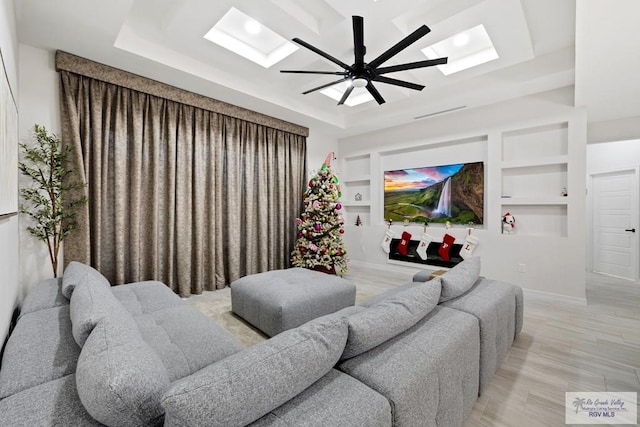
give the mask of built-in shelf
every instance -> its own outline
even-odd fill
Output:
[[[512,160],[504,161],[500,164],[502,169],[510,169],[525,168],[541,166],[554,165],[560,165],[568,163],[568,156],[564,155],[559,156],[551,156],[547,157],[537,158],[518,160]]]
[[[369,175],[361,175],[357,176],[353,175],[348,175],[346,178],[342,179],[343,184],[344,183],[350,184],[357,183],[367,183],[371,180]]]
[[[562,195],[571,190],[568,186],[569,158],[568,153],[568,123],[565,122],[505,132],[502,135],[502,160],[500,164],[501,181],[503,197],[499,198],[502,211],[511,213],[516,218],[516,232],[505,236],[562,237],[568,237],[568,208],[571,198]]]
[[[363,226],[371,225],[371,178],[370,174],[371,168],[370,163],[371,161],[370,154],[358,155],[344,158],[341,165],[342,176],[341,181],[343,195],[341,201],[344,208],[345,225],[354,226],[357,217],[360,216]],[[356,201],[356,196],[360,199]]]
[[[368,201],[346,201],[341,204],[345,207],[354,207],[358,206],[363,207],[370,207],[370,202]]]
[[[568,197],[562,197],[560,196],[558,197],[504,197],[500,199],[503,206],[510,205],[568,205]]]

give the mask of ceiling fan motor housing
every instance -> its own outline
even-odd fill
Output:
[[[365,86],[368,91],[379,104],[385,103],[384,99],[373,85],[373,81],[421,91],[425,86],[383,76],[382,74],[432,66],[446,63],[448,58],[441,58],[378,68],[385,62],[430,32],[427,26],[423,25],[369,63],[363,62],[366,51],[364,44],[364,19],[359,16],[353,16],[354,56],[355,62],[350,66],[319,49],[297,38],[292,39],[297,43],[343,68],[343,72],[324,71],[280,70],[284,73],[320,74],[341,75],[341,79],[320,86],[304,92],[306,94],[346,81],[351,83],[344,93],[337,105],[343,105],[355,87],[361,88]]]

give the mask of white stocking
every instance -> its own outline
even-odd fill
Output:
[[[390,253],[390,247],[391,241],[395,236],[394,232],[390,229],[388,229],[385,234],[383,241],[382,240],[381,246],[386,253]]]
[[[419,255],[422,260],[427,260],[427,251],[429,244],[435,239],[427,233],[425,232],[422,236],[419,244],[417,250],[418,255]]]
[[[479,238],[471,235],[468,235],[466,239],[460,252],[460,256],[464,259],[470,258],[475,250],[479,242]]]

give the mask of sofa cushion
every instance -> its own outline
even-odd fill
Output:
[[[159,400],[170,385],[166,370],[158,356],[142,339],[138,332],[133,318],[126,312],[124,316],[116,316],[108,315],[100,320],[87,339],[79,357],[76,373],[77,391],[82,403],[92,417],[104,424],[111,426],[145,426],[158,424],[164,413]]]
[[[441,276],[440,277],[442,281],[442,292],[440,298],[440,302],[444,302],[460,296],[469,290],[478,279],[481,267],[480,257],[472,257],[462,262]]]
[[[185,377],[211,364],[243,349],[241,343],[232,335],[212,320],[190,305],[182,305],[135,317],[141,336],[160,358],[167,370],[170,381],[174,381]]]
[[[254,421],[293,398],[326,374],[337,362],[343,350],[347,337],[347,322],[345,317],[328,315],[311,321],[297,328],[286,331],[266,341],[259,343],[209,366],[190,376],[175,383],[163,397],[162,402],[166,412],[165,426],[180,425],[196,425],[219,426],[245,425]]]
[[[324,427],[329,426],[352,427],[388,427],[392,425],[390,404],[386,398],[354,378],[339,371],[332,369],[323,377],[303,392],[250,425],[250,427],[287,427],[303,425],[307,427]]]
[[[110,283],[103,275],[93,268],[85,264],[75,261],[71,261],[64,270],[62,281],[62,293],[67,299],[71,299],[71,296],[76,286],[80,283],[85,282],[89,282],[93,284],[109,288]]]
[[[112,286],[111,290],[114,295],[129,312],[135,316],[183,304],[184,303],[177,294],[174,293],[168,286],[161,282],[157,281],[144,281],[129,284]]]
[[[498,367],[506,357],[513,342],[515,336],[517,312],[516,307],[516,292],[520,288],[510,284],[486,279],[481,279],[467,292],[458,297],[442,303],[441,305],[474,315],[479,320],[480,334],[480,380],[479,393],[482,394],[491,381]]]
[[[80,349],[75,342],[71,333],[71,324],[68,305],[33,312],[25,315],[20,318],[6,345],[2,361],[2,368],[0,372],[0,399],[37,385],[65,376],[75,371]]]
[[[76,389],[75,374],[69,375],[32,387],[4,399],[0,400],[0,422],[3,426],[20,427],[49,426],[80,426],[84,427],[103,426],[87,413],[78,396]]]
[[[117,316],[129,314],[114,296],[110,287],[105,287],[90,281],[86,281],[80,283],[76,286],[71,298],[71,312],[72,330],[74,338],[79,346],[82,347],[88,336],[99,321],[108,314],[112,314]]]
[[[22,304],[20,311],[20,316],[36,311],[60,306],[69,305],[69,300],[63,295],[61,290],[62,282],[62,278],[55,278],[53,279],[48,279],[41,282],[29,290]]]
[[[349,332],[348,339],[342,359],[350,358],[369,350],[396,336],[414,325],[426,315],[437,305],[440,295],[441,287],[439,279],[435,279],[429,282],[421,283],[403,290],[364,310],[348,317],[349,325]]]
[[[357,379],[386,397],[391,404],[394,426],[461,426],[470,414],[478,395],[479,357],[479,332],[477,319],[472,315],[448,308],[437,306],[414,326],[401,334],[369,351],[341,363],[337,368]]]

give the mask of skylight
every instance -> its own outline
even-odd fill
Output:
[[[204,35],[204,38],[262,66],[268,68],[285,58],[298,49],[298,47],[256,20],[233,7]]]
[[[375,100],[365,88],[357,88],[356,86],[344,104],[351,107]],[[320,91],[323,94],[337,101],[341,99],[345,91],[349,86],[351,82],[345,82],[343,83],[336,84]]]
[[[443,40],[422,50],[423,53],[430,59],[435,59],[441,57],[448,57],[448,63],[436,67],[445,75],[449,75],[500,58],[484,26],[482,24]]]

